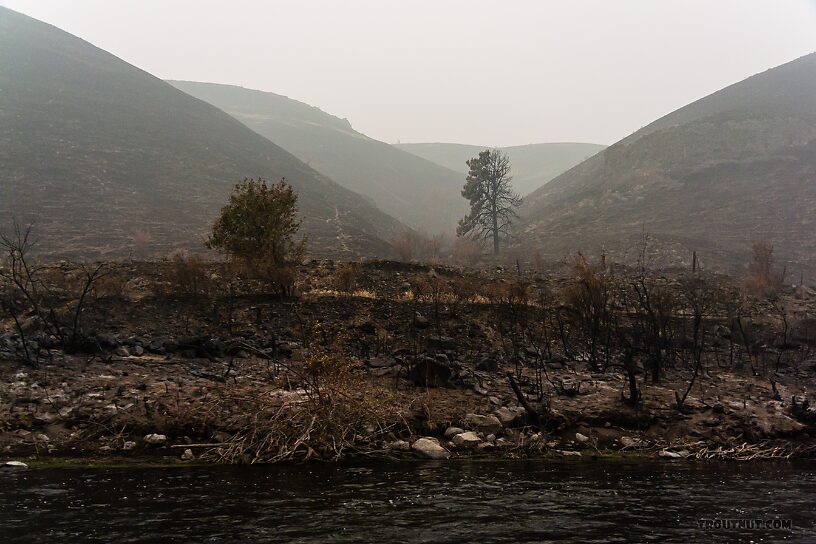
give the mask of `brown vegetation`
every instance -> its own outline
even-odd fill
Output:
[[[744,457],[767,452],[808,452],[807,433],[815,421],[805,393],[812,387],[816,329],[808,313],[816,309],[816,294],[780,289],[774,301],[740,292],[732,279],[698,271],[653,270],[645,265],[629,268],[578,254],[559,274],[543,276],[521,266],[479,271],[384,262],[362,263],[315,262],[297,266],[298,298],[270,298],[264,279],[245,276],[230,266],[180,254],[166,261],[105,265],[106,274],[90,283],[79,319],[84,345],[49,343],[49,327],[69,337],[89,269],[58,264],[39,268],[36,285],[61,296],[35,310],[31,304],[3,312],[0,339],[0,370],[7,379],[3,399],[19,399],[4,408],[0,442],[17,451],[31,444],[20,430],[48,433],[54,453],[109,447],[120,452],[132,441],[143,454],[153,450],[140,437],[150,433],[166,434],[173,445],[190,444],[204,460],[247,463],[302,459],[334,459],[347,455],[398,455],[420,435],[441,436],[449,426],[468,427],[470,414],[490,414],[499,407],[514,420],[482,435],[483,451],[514,456],[575,448],[572,437],[576,431],[592,437],[596,448],[628,449],[635,437],[651,448],[677,447],[703,457],[733,451]],[[41,383],[41,389],[25,390],[28,379]],[[23,323],[22,315],[43,317]],[[34,341],[39,352],[25,354]]]

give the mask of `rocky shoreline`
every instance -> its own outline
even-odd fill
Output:
[[[502,269],[476,272],[393,263],[357,264],[354,289],[338,289],[339,264],[314,262],[300,270],[301,292],[294,300],[246,294],[226,299],[222,290],[177,297],[170,262],[116,264],[121,281],[107,293],[97,293],[85,318],[94,349],[70,354],[31,320],[26,327],[28,351],[37,353],[37,362],[23,361],[23,339],[8,321],[0,337],[0,460],[44,463],[66,459],[122,462],[223,463],[247,464],[358,459],[588,459],[626,457],[686,460],[740,460],[813,458],[816,453],[816,419],[806,400],[816,384],[814,361],[803,347],[801,360],[781,359],[768,347],[770,364],[738,350],[721,321],[709,324],[713,354],[702,370],[682,363],[665,369],[658,384],[645,380],[643,365],[637,375],[640,399],[636,404],[627,401],[630,372],[619,364],[598,368],[581,351],[542,358],[535,344],[507,347],[507,335],[494,318],[504,302],[474,290],[466,300],[450,294],[441,302],[415,286],[442,276],[447,285],[508,285],[514,276]],[[557,289],[558,276],[531,275],[529,285]],[[223,272],[222,265],[212,264],[204,271],[214,283]],[[815,297],[807,294],[794,302],[812,312]],[[759,315],[756,326],[772,327],[767,315]],[[687,395],[679,409],[677,400],[684,390]],[[721,363],[729,356],[736,362],[727,367]]]

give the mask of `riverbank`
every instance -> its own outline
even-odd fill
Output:
[[[245,292],[226,296],[220,288],[179,296],[172,262],[116,264],[119,282],[96,294],[84,318],[96,345],[92,353],[67,353],[41,332],[32,331],[28,347],[37,346],[37,361],[22,361],[21,339],[8,324],[0,345],[0,460],[95,459],[103,462],[256,463],[327,461],[355,458],[433,458],[578,459],[627,456],[673,459],[727,459],[812,458],[816,453],[813,411],[805,403],[816,382],[807,345],[800,340],[800,351],[774,351],[771,339],[761,358],[740,339],[726,338],[721,319],[710,318],[710,352],[697,368],[684,359],[679,346],[675,362],[666,364],[658,384],[647,378],[648,364],[637,367],[638,403],[630,402],[630,372],[622,366],[588,361],[578,323],[564,319],[568,341],[550,337],[546,359],[536,338],[513,342],[506,328],[508,304],[495,286],[510,286],[519,273],[505,270],[473,271],[385,263],[355,264],[353,285],[341,285],[347,265],[314,262],[300,271],[300,294],[287,300]],[[568,288],[570,278],[529,271],[529,318],[544,313],[533,292]],[[216,284],[225,272],[220,265],[207,265],[204,277]],[[814,298],[793,293],[788,298],[799,307],[811,308]],[[756,323],[764,323],[770,336],[775,326],[768,313],[757,310]],[[451,291],[436,294],[439,277]]]

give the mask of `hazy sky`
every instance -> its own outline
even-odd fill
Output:
[[[387,142],[448,141],[486,145],[507,145],[551,141],[582,141],[612,143],[662,115],[733,82],[816,50],[816,0],[498,0],[220,0],[0,0],[1,4],[65,29],[160,77],[235,84],[287,95],[349,120],[357,130]]]

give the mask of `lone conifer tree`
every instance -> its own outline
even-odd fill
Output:
[[[481,151],[478,157],[468,160],[469,172],[461,195],[470,201],[471,210],[459,223],[457,234],[461,236],[472,235],[477,238],[486,239],[492,237],[494,254],[499,255],[499,238],[502,233],[506,234],[513,220],[517,215],[515,209],[521,204],[522,198],[511,189],[510,158],[498,149]]]

